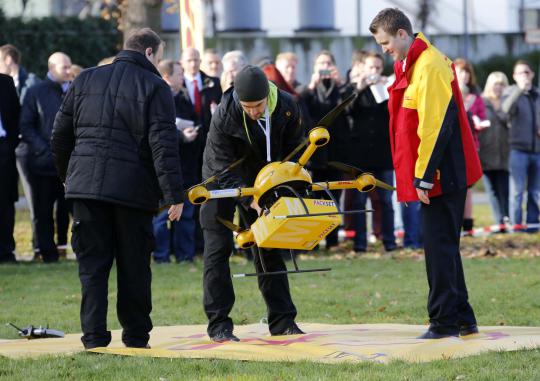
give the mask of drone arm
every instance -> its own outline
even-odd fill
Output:
[[[302,166],[303,168],[316,150],[318,148],[323,146],[327,144],[330,138],[329,133],[327,129],[323,127],[318,127],[311,130],[309,134],[309,144],[298,160],[298,171]]]
[[[311,187],[311,191],[321,191],[325,189],[333,190],[352,189],[356,189],[362,192],[367,192],[373,190],[376,185],[377,185],[377,181],[374,176],[368,173],[363,173],[354,180],[348,180],[328,182],[323,182],[313,183]]]
[[[314,191],[324,191],[325,189],[332,190],[355,189],[356,189],[356,182],[352,180],[348,180],[346,181],[321,182],[313,183],[311,186],[311,190]]]
[[[240,197],[253,196],[256,192],[256,188],[231,188],[233,189],[228,189],[212,190],[208,191],[209,195],[209,199],[227,198]]]

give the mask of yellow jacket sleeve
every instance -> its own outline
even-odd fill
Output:
[[[417,133],[420,140],[418,148],[418,158],[415,164],[415,175],[414,184],[416,188],[428,190],[433,187],[435,173],[452,133],[452,128],[458,116],[457,109],[453,96],[451,83],[454,79],[453,72],[450,67],[431,66],[427,65],[420,73],[417,91],[417,102],[418,124]]]

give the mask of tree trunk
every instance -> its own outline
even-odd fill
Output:
[[[121,3],[121,13],[122,13],[120,29],[122,30],[125,41],[132,32],[140,28],[149,27],[157,33],[161,33],[161,10],[162,0],[123,0]]]

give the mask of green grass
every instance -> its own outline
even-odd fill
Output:
[[[18,360],[0,358],[0,379],[4,380],[133,380],[178,380],[191,379],[260,380],[319,379],[344,380],[540,380],[540,350],[501,353],[490,353],[461,359],[418,364],[395,362],[385,365],[368,363],[331,365],[305,362],[293,363],[263,363],[220,360],[164,359],[137,358],[81,353],[77,355]],[[300,261],[303,268],[332,267],[332,272],[289,276],[292,294],[299,313],[297,321],[339,324],[362,323],[394,323],[427,324],[426,304],[427,284],[422,257],[413,252],[396,253],[391,256],[379,253],[381,245],[376,245],[367,257],[351,257],[341,254],[330,257],[321,252],[317,259]],[[540,325],[540,311],[537,249],[540,245],[540,236],[520,235],[464,240],[464,265],[472,304],[481,325]],[[69,333],[80,332],[79,318],[80,288],[75,261],[63,261],[58,264],[25,263],[0,266],[0,323],[11,321],[17,324],[46,324]],[[198,260],[194,268],[174,264],[153,266],[153,321],[155,326],[189,324],[200,324],[206,321],[202,308],[202,263]],[[254,278],[234,280],[236,303],[231,316],[236,324],[256,323],[265,315],[265,306]],[[109,329],[120,328],[115,312],[116,277],[113,270],[110,281]],[[29,227],[23,216],[17,221],[18,239],[29,239]],[[235,258],[231,264],[233,272],[252,271],[251,264]],[[0,338],[16,338],[16,332],[10,328],[0,325]],[[479,254],[487,247],[495,248],[496,257]]]

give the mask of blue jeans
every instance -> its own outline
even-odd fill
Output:
[[[382,229],[383,243],[386,250],[392,250],[396,248],[396,243],[394,231],[394,213],[392,201],[392,191],[385,190],[380,188],[376,188],[380,201],[382,208]],[[367,247],[367,234],[366,213],[360,213],[355,215],[355,227],[354,250],[359,251],[365,251]],[[393,184],[393,170],[377,170],[371,172],[376,178],[388,184]],[[354,196],[353,205],[353,209],[358,210],[365,209],[366,202],[368,197],[368,193],[362,192],[357,192]]]
[[[512,187],[512,198],[513,204],[512,215],[514,224],[522,224],[523,220],[522,206],[525,190],[527,191],[526,214],[526,224],[537,224],[539,221],[540,211],[539,207],[540,197],[540,153],[529,153],[512,149],[510,152],[509,162]],[[537,227],[529,231],[538,231]]]
[[[401,203],[401,211],[403,223],[404,233],[403,245],[405,248],[416,249],[422,248],[423,244],[422,239],[421,212],[421,204],[419,200],[414,202],[408,202],[406,206],[405,203]]]
[[[195,206],[189,202],[185,201],[180,221],[175,221],[171,223],[171,230],[169,230],[167,224],[168,216],[167,211],[163,211],[154,218],[153,224],[155,239],[154,260],[157,262],[170,262],[169,253],[172,252],[178,261],[187,260],[192,261],[195,254],[195,225],[194,214]]]

